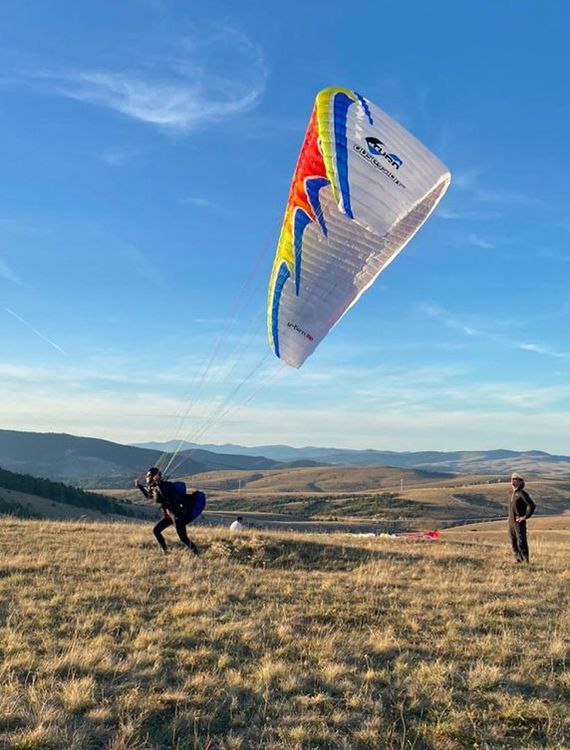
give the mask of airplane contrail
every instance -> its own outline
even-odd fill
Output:
[[[66,355],[66,352],[59,346],[54,342],[45,336],[36,329],[30,324],[13,311],[6,307],[1,308],[14,317],[28,328],[41,339],[53,347],[61,353]]]

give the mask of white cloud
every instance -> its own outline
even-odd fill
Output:
[[[479,329],[467,324],[462,320],[436,305],[426,303],[418,305],[418,309],[424,313],[428,317],[440,320],[446,327],[464,334],[470,337],[474,337],[484,335]]]
[[[474,233],[470,233],[466,239],[467,243],[473,246],[485,249],[493,249],[495,246]]]
[[[517,347],[523,350],[545,355],[552,357],[563,359],[570,359],[570,354],[553,350],[546,346],[538,344],[526,343],[520,343]]]
[[[535,448],[561,453],[570,453],[567,428],[570,418],[569,409],[556,412],[526,414],[522,419],[518,407],[498,411],[480,406],[478,410],[456,409],[441,409],[429,407],[399,407],[380,410],[358,410],[339,406],[334,409],[313,409],[309,412],[302,409],[242,409],[224,424],[215,426],[206,436],[213,442],[233,441],[252,445],[264,442],[276,442],[297,445],[334,445],[342,447],[406,450],[471,450],[507,447],[516,450]]]
[[[165,278],[160,271],[160,265],[155,262],[151,262],[139,249],[131,245],[125,245],[121,244],[121,249],[139,275],[152,285],[152,288],[159,289],[165,292],[170,292],[169,286]]]
[[[537,198],[520,192],[507,189],[494,189],[479,187],[474,190],[474,197],[481,202],[506,205],[534,205],[540,202]]]
[[[14,381],[23,385],[27,385],[43,381],[45,377],[45,372],[44,368],[27,365],[0,363],[0,383]]]
[[[472,169],[456,172],[453,176],[453,184],[456,189],[463,190],[469,190],[475,188],[480,177],[481,172],[481,168],[472,168]]]
[[[482,221],[487,222],[499,218],[499,213],[495,211],[466,209],[451,209],[446,206],[438,206],[434,215],[438,218],[447,221],[458,222],[462,221],[469,222],[477,222]]]
[[[517,349],[531,352],[545,356],[560,359],[570,359],[570,353],[555,350],[548,346],[540,344],[522,342],[514,340],[506,336],[485,330],[481,328],[475,328],[468,324],[459,317],[436,305],[423,303],[418,305],[418,309],[423,312],[426,316],[439,320],[448,328],[462,333],[471,337],[479,337],[513,349]]]
[[[123,166],[133,159],[135,151],[131,149],[107,148],[97,155],[99,159],[108,165],[114,167]]]
[[[566,263],[570,263],[570,254],[565,250],[557,250],[550,248],[538,248],[536,255],[542,262],[542,260]]]
[[[220,210],[220,205],[212,200],[203,197],[193,196],[188,196],[180,199],[181,204],[194,206],[200,208],[215,210]]]
[[[156,55],[145,59],[138,68],[128,70],[66,69],[58,71],[44,70],[28,77],[57,95],[116,111],[133,119],[171,130],[186,131],[244,112],[255,106],[265,87],[267,71],[261,52],[239,31],[227,28],[199,41],[184,39],[180,45],[177,53],[168,57]]]
[[[569,451],[567,428],[569,418],[570,386],[563,383],[549,387],[511,381],[472,383],[466,370],[453,366],[414,368],[379,367],[350,371],[344,367],[329,373],[330,380],[316,380],[315,375],[324,375],[327,368],[315,372],[295,371],[277,364],[262,372],[254,382],[239,391],[239,383],[222,372],[211,372],[212,380],[223,377],[210,391],[200,390],[200,372],[179,368],[194,392],[191,397],[173,372],[156,371],[151,367],[137,369],[136,362],[107,355],[76,368],[52,367],[44,370],[24,365],[0,365],[0,408],[5,426],[12,429],[68,432],[126,442],[150,439],[170,439],[178,434],[199,442],[322,444],[361,448],[371,447],[401,450],[432,449],[472,449],[505,446],[515,449],[534,447],[561,453]]]
[[[457,211],[451,210],[443,206],[437,209],[435,215],[441,219],[446,220],[456,221],[467,220],[470,218],[468,212]]]
[[[11,282],[19,285],[23,285],[22,280],[9,268],[5,262],[0,259],[0,277],[5,279]]]
[[[502,206],[517,205],[522,206],[541,205],[542,203],[536,196],[530,195],[510,188],[492,187],[482,184],[481,177],[483,173],[483,168],[477,167],[454,174],[453,183],[454,187],[461,192],[468,193],[471,199],[483,204],[488,204],[496,206]]]

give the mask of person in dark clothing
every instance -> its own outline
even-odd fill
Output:
[[[197,556],[200,549],[189,539],[186,527],[199,513],[193,516],[189,513],[185,500],[187,496],[180,493],[174,483],[162,479],[161,471],[153,466],[146,474],[146,487],[135,478],[135,486],[144,494],[146,498],[155,500],[161,506],[164,516],[153,528],[153,532],[163,552],[167,553],[167,545],[162,533],[165,529],[174,524],[180,541]]]
[[[527,519],[531,517],[535,510],[536,506],[530,496],[524,488],[525,484],[524,479],[516,472],[512,474],[511,481],[513,489],[512,495],[509,504],[509,531],[513,552],[517,563],[524,562],[529,562],[529,553],[526,524]]]

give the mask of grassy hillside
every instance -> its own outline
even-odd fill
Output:
[[[219,513],[265,514],[266,522],[270,522],[273,516],[302,520],[344,521],[358,519],[392,528],[444,527],[452,523],[506,516],[506,506],[512,490],[509,482],[502,478],[475,475],[443,477],[426,472],[385,467],[319,467],[307,469],[294,469],[257,472],[210,472],[186,478],[188,486],[203,489],[208,493],[208,510]],[[538,479],[529,481],[527,488],[538,505],[538,515],[563,512],[570,508],[570,481]],[[129,499],[134,503],[144,501],[139,492],[131,491],[107,491],[115,497]],[[261,517],[255,521],[264,523]]]
[[[187,480],[194,485],[207,488],[228,489],[238,489],[251,493],[299,493],[356,492],[383,489],[400,489],[402,479],[406,485],[440,484],[454,479],[454,475],[439,474],[420,470],[370,466],[364,467],[342,466],[332,467],[290,468],[251,472],[219,471],[193,475]]]
[[[127,498],[123,498],[123,503],[107,496],[83,490],[57,482],[24,474],[19,474],[0,468],[0,513],[25,517],[45,517],[49,518],[68,517],[77,517],[77,508],[84,514],[94,516],[116,515],[129,518],[146,515]],[[65,513],[65,507],[69,508],[71,512]]]
[[[570,510],[561,515],[544,516],[534,515],[527,524],[530,543],[531,556],[539,555],[552,544],[563,544],[570,541]],[[484,523],[474,523],[449,529],[444,532],[447,539],[473,544],[481,544],[504,545],[507,537],[507,528],[504,521],[492,521]],[[567,556],[570,558],[570,551]]]
[[[127,517],[123,514],[116,513],[112,510],[104,512],[95,508],[58,502],[47,498],[7,489],[0,487],[0,515],[5,515],[29,519],[33,518],[55,520],[74,520],[85,519],[102,521],[109,520],[125,522],[134,518],[141,520],[146,519],[155,520],[159,517],[155,508],[141,506],[127,507],[131,515]]]
[[[191,560],[182,549],[162,558],[147,529],[141,526],[0,520],[0,642],[3,656],[0,666],[0,746],[5,750],[207,750],[305,750],[321,748],[332,750],[458,750],[462,748],[561,749],[567,747],[570,715],[565,645],[568,605],[567,536],[535,552],[533,564],[523,572],[510,562],[506,545],[488,547],[443,543],[426,544],[342,536],[240,535],[204,528],[193,532],[205,554]]]
[[[409,488],[404,495],[411,501],[423,502],[425,506],[437,509],[442,517],[453,515],[457,517],[484,518],[505,515],[507,502],[512,490],[509,482],[496,482],[477,484],[472,483],[470,477],[462,477],[454,484],[442,485],[437,487]],[[570,508],[570,482],[566,480],[533,479],[528,482],[526,488],[537,504],[537,515],[563,512]]]

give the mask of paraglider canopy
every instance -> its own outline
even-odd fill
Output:
[[[299,367],[336,323],[406,245],[437,205],[450,183],[450,173],[442,162],[400,125],[357,92],[341,88],[328,88],[318,94],[293,177],[269,285],[267,319],[269,343],[276,355],[289,365]]]

